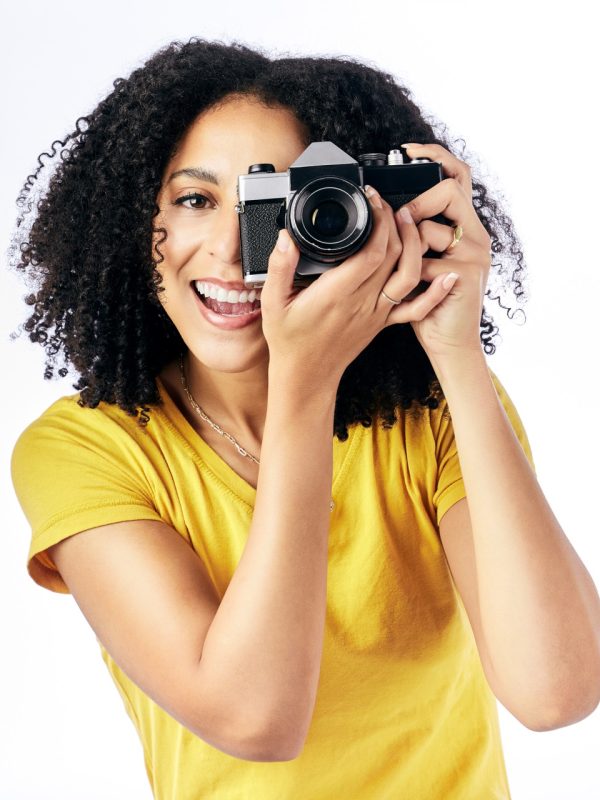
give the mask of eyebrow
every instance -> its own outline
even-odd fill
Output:
[[[179,176],[184,176],[199,180],[205,181],[217,185],[220,183],[218,177],[214,172],[202,167],[191,167],[179,170],[171,174],[167,180],[167,184]]]

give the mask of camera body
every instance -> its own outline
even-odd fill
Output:
[[[409,159],[404,148],[392,150],[388,154],[370,153],[359,155],[358,162],[331,142],[312,142],[285,173],[276,173],[272,164],[254,164],[249,167],[248,174],[239,176],[237,186],[243,280],[248,287],[262,287],[266,281],[269,257],[275,245],[280,229],[285,227],[301,252],[294,276],[294,286],[306,287],[326,270],[337,266],[362,247],[371,233],[373,221],[370,204],[364,192],[364,185],[372,185],[395,210],[444,179],[441,164],[425,158]],[[454,225],[441,214],[431,218],[437,222]],[[440,253],[428,249],[426,257],[441,257]]]

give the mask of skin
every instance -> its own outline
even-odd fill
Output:
[[[306,147],[306,132],[293,115],[285,109],[266,109],[261,103],[244,100],[233,101],[203,113],[188,130],[175,157],[167,165],[157,202],[162,212],[156,222],[168,230],[168,239],[159,247],[166,259],[160,267],[166,299],[162,301],[166,312],[176,326],[189,349],[186,365],[186,376],[193,396],[210,417],[232,433],[252,453],[260,451],[267,401],[269,349],[261,328],[261,321],[234,331],[220,330],[199,315],[189,285],[191,280],[216,277],[228,282],[242,280],[238,215],[236,211],[238,175],[247,173],[249,164],[271,162],[277,171],[285,171]],[[162,377],[192,425],[211,439],[211,429],[189,411],[189,404],[179,387],[178,368],[175,362],[163,371]],[[166,183],[174,171],[197,166],[203,166],[219,176],[219,185],[183,176]],[[176,206],[172,202],[195,191],[207,198],[206,202],[195,200]]]
[[[320,276],[317,294],[314,285],[300,294],[275,280],[278,255],[275,251],[262,297],[263,316],[257,323],[232,331],[218,330],[199,314],[190,286],[191,280],[215,276],[225,281],[239,281],[242,275],[236,189],[238,175],[246,173],[250,163],[271,162],[277,171],[285,171],[306,147],[309,140],[305,128],[287,108],[268,108],[254,98],[232,96],[199,116],[190,127],[165,170],[157,202],[161,211],[155,223],[167,230],[168,238],[159,248],[165,258],[159,268],[165,290],[160,299],[187,346],[186,375],[192,394],[206,413],[240,441],[249,452],[259,455],[267,403],[269,364],[275,350],[292,363],[296,354],[299,371],[312,363],[306,352],[332,354],[323,379],[328,385],[330,376],[338,376],[384,325],[415,320],[448,294],[438,283],[420,299],[394,306],[379,295],[383,287],[391,298],[406,297],[419,282],[420,264],[410,262],[418,248],[449,246],[453,232],[445,226],[428,223],[422,245],[415,225],[408,225],[376,196],[373,207],[376,225],[368,244],[344,263],[349,267],[344,288],[329,275]],[[351,297],[352,302],[368,302],[369,323],[357,342],[345,337],[348,346],[342,351],[332,345],[354,309],[347,309],[334,328],[326,329],[320,343],[314,334],[323,313],[323,301],[331,303],[354,282],[362,291],[362,297]],[[191,410],[181,387],[175,361],[164,369],[160,376],[191,425],[232,464],[249,476],[249,463],[243,463],[235,451]],[[184,175],[168,181],[174,171],[201,166],[218,175],[218,185]],[[402,250],[400,227],[409,228],[405,263],[397,262]],[[483,242],[485,232],[471,207],[471,226]],[[426,265],[427,281],[440,274],[440,264]],[[207,199],[176,201],[195,191]],[[307,377],[316,386],[322,385],[316,368]],[[478,345],[478,324],[471,324],[473,347]],[[298,252],[293,243],[285,257],[297,260]],[[450,166],[465,177],[455,158]],[[463,194],[453,204],[468,203]],[[285,285],[291,264],[287,262]],[[441,198],[449,198],[447,188]],[[376,303],[377,314],[370,313]]]
[[[275,407],[295,402],[294,420],[307,402],[332,406],[338,382],[346,367],[386,325],[410,323],[438,377],[450,410],[467,497],[453,505],[440,521],[440,535],[451,572],[470,619],[486,675],[497,697],[514,715],[534,730],[549,730],[581,719],[597,706],[600,693],[600,599],[591,578],[556,519],[527,460],[495,390],[481,346],[479,328],[490,262],[490,240],[473,207],[470,168],[439,145],[409,144],[409,155],[440,161],[445,179],[407,204],[408,217],[393,209],[375,193],[369,196],[374,221],[372,234],[360,251],[301,291],[292,288],[293,274],[300,253],[284,231],[269,261],[267,281],[262,293],[260,322],[235,331],[219,331],[200,315],[189,282],[211,276],[230,281],[241,280],[236,182],[252,163],[270,162],[284,172],[309,144],[301,124],[288,110],[267,108],[250,98],[234,98],[202,114],[192,125],[167,169],[158,199],[162,222],[170,237],[160,247],[166,259],[161,266],[166,294],[165,309],[188,346],[186,369],[192,394],[205,411],[258,457],[270,389]],[[176,365],[171,363],[161,375],[176,403],[205,440],[243,477],[255,486],[259,470],[192,413],[179,383]],[[219,186],[183,177],[167,185],[167,178],[175,170],[200,165],[219,173]],[[211,200],[207,209],[183,209],[172,202],[194,189]],[[453,228],[430,221],[440,213],[464,230],[459,243],[452,249]],[[410,295],[422,279],[431,285],[418,296]],[[422,258],[429,248],[444,254],[438,259]],[[276,440],[290,434],[288,417]],[[442,280],[452,272],[455,282],[444,287]],[[382,293],[403,303],[393,306]],[[307,443],[295,442],[298,453]]]

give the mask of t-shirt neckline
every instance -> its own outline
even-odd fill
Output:
[[[256,489],[236,472],[202,437],[193,427],[180,410],[171,396],[162,380],[157,375],[156,379],[160,394],[164,402],[163,415],[175,430],[186,447],[197,461],[201,461],[218,479],[228,490],[232,491],[246,503],[253,506],[256,498]]]
[[[254,506],[257,490],[236,472],[201,436],[192,426],[180,410],[171,396],[161,378],[157,376],[156,379],[159,392],[164,402],[163,412],[163,416],[175,431],[196,460],[200,460],[218,479],[228,491],[232,491],[241,499],[250,506]],[[332,433],[334,453],[332,486],[334,490],[356,441],[355,435],[357,426],[351,426],[348,432],[350,437],[344,442],[340,442]]]

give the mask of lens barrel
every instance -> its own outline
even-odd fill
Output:
[[[368,203],[362,190],[358,185],[339,177],[331,176],[322,176],[309,182],[292,197],[287,213],[287,227],[296,240],[301,251],[312,259],[325,263],[341,262],[359,249],[370,233],[372,225],[372,218]]]

